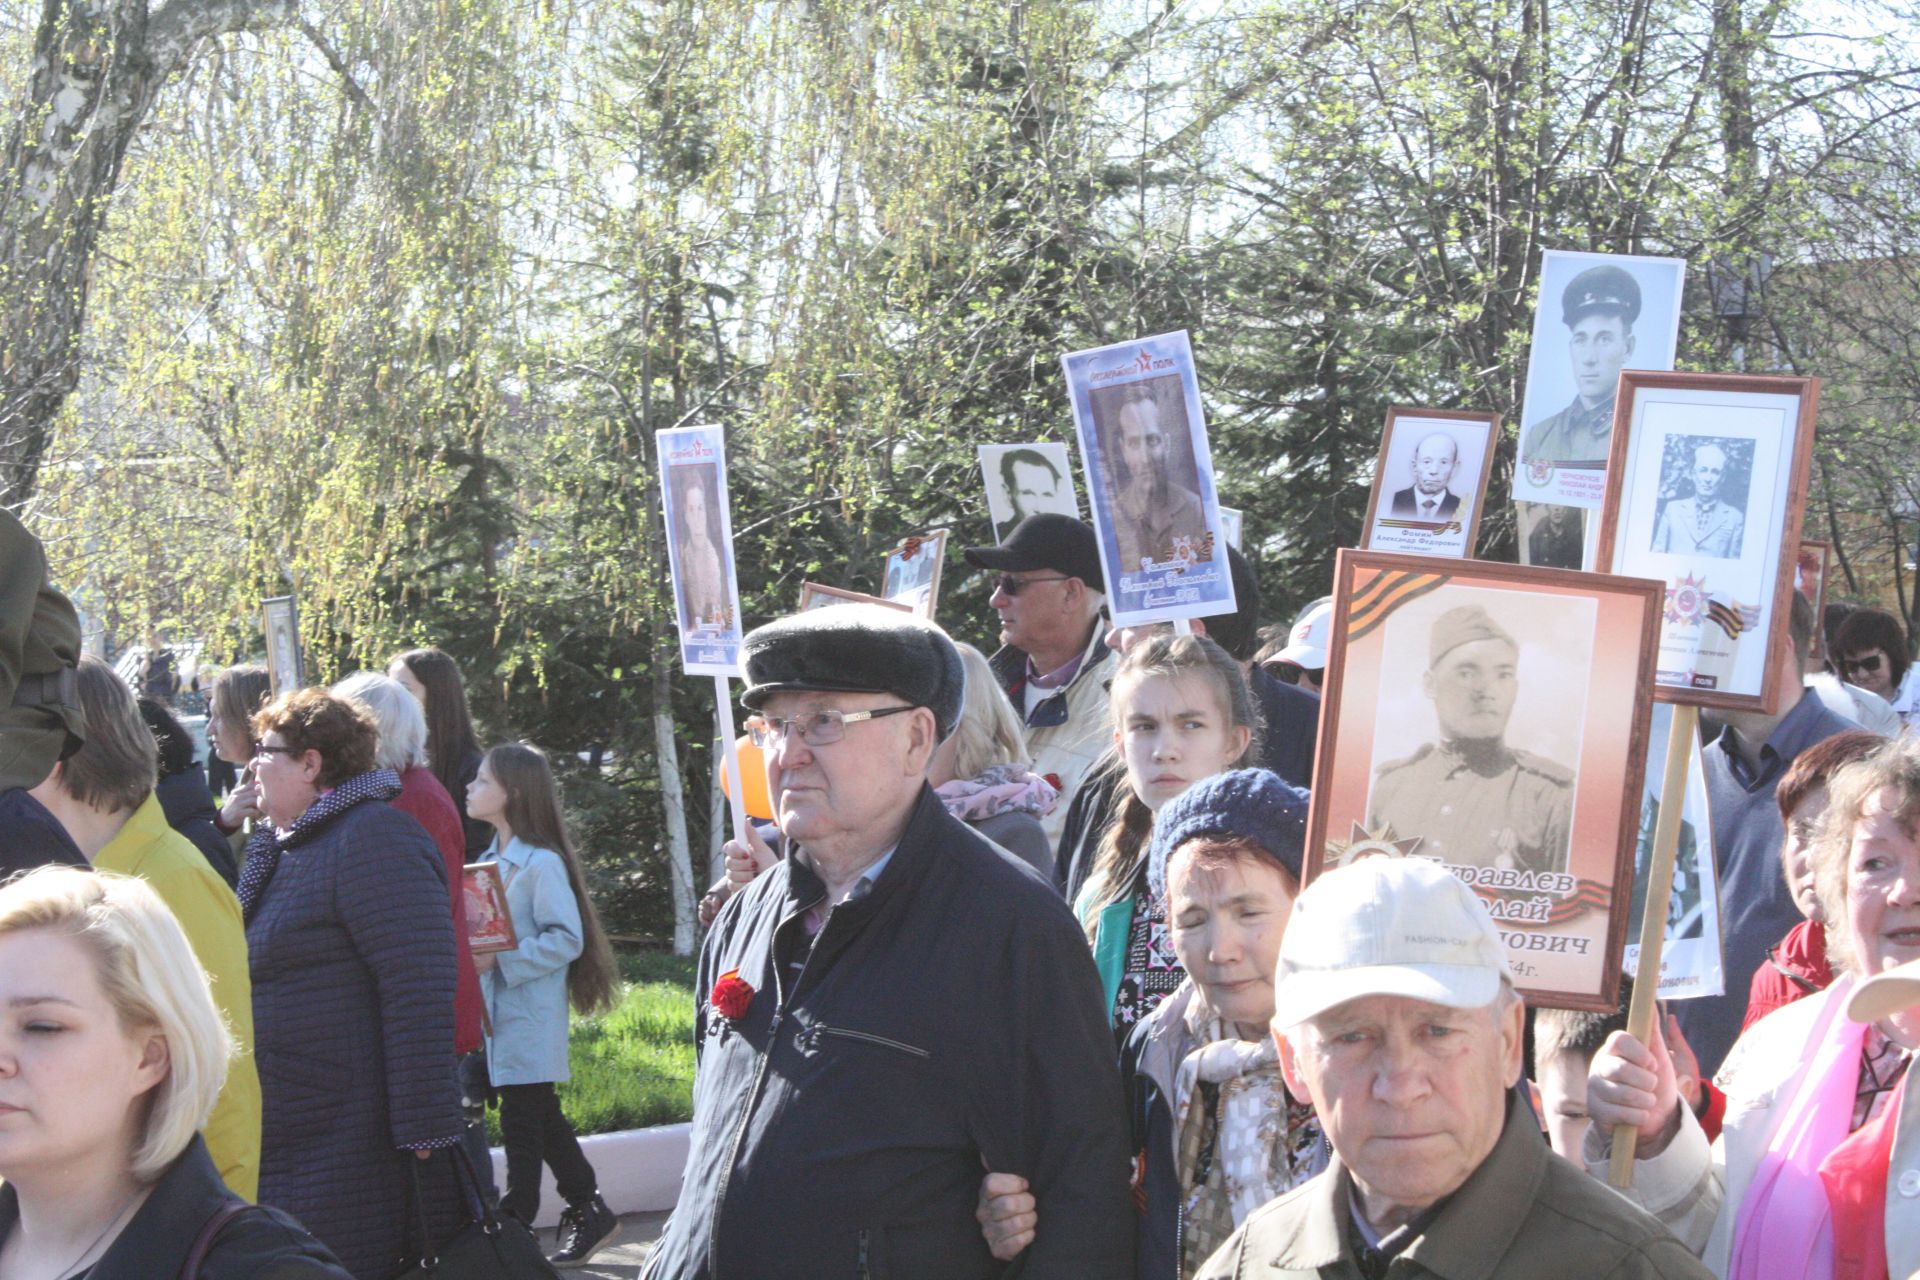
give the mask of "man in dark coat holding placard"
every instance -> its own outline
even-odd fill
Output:
[[[765,754],[785,856],[721,909],[701,953],[692,1147],[677,1208],[644,1273],[651,1280],[764,1280],[771,1277],[898,1276],[925,1280],[1132,1275],[1132,1230],[1125,1109],[1098,979],[1082,935],[1063,903],[1030,871],[950,816],[924,781],[930,757],[960,716],[965,675],[954,645],[931,623],[875,606],[847,605],[790,616],[748,634],[742,644],[751,732]],[[1038,1235],[1011,1269],[993,1258],[973,1214],[986,1170],[1027,1178],[1041,1213]]]

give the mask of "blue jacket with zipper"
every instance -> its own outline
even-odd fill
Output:
[[[1062,902],[1038,876],[948,815],[931,789],[922,788],[898,845],[871,888],[834,908],[810,941],[803,918],[825,889],[803,856],[785,858],[727,904],[706,939],[699,968],[698,1051],[691,1150],[679,1202],[645,1274],[651,1280],[856,1280],[984,1280],[989,1277],[1113,1278],[1133,1272],[1125,1108],[1099,985],[1082,935]],[[1034,1243],[1011,1265],[992,1260],[974,1216],[981,1179],[986,1169],[1026,1176],[1039,1203],[1040,1223]],[[743,1016],[730,1021],[709,1000],[716,981],[734,970],[755,992]]]

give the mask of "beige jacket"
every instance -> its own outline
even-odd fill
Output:
[[[1068,685],[1037,704],[1031,716],[1021,716],[1026,725],[1026,741],[1034,773],[1058,777],[1060,796],[1054,808],[1040,820],[1050,849],[1057,850],[1069,807],[1082,780],[1114,739],[1107,687],[1116,659],[1103,640],[1107,629],[1104,615],[1096,620],[1078,672]],[[1026,654],[1008,646],[996,653],[990,663],[1019,715],[1024,709],[1024,697],[1018,690],[1025,677]],[[1063,697],[1065,714],[1059,715]]]
[[[1510,1096],[1504,1130],[1492,1153],[1395,1260],[1390,1274],[1398,1280],[1711,1280],[1711,1274],[1654,1219],[1620,1199],[1608,1187],[1549,1151],[1532,1117],[1514,1095]],[[1337,1158],[1325,1173],[1256,1211],[1204,1265],[1195,1280],[1363,1280],[1349,1245],[1352,1177]]]

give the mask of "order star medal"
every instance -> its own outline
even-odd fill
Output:
[[[1404,857],[1413,854],[1422,842],[1420,837],[1397,839],[1390,823],[1375,832],[1355,821],[1348,839],[1344,841],[1328,841],[1326,848],[1327,859],[1335,866],[1346,866],[1368,856]]]

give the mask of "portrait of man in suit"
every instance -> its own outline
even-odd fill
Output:
[[[1651,551],[1728,559],[1740,557],[1744,530],[1744,511],[1724,498],[1723,489],[1728,467],[1728,451],[1718,444],[1708,443],[1695,447],[1691,474],[1692,496],[1668,500],[1657,521]]]
[[[1412,485],[1393,493],[1390,507],[1392,516],[1440,522],[1455,519],[1462,501],[1450,488],[1459,460],[1458,442],[1448,433],[1436,431],[1425,436],[1417,443],[1410,462]]]

